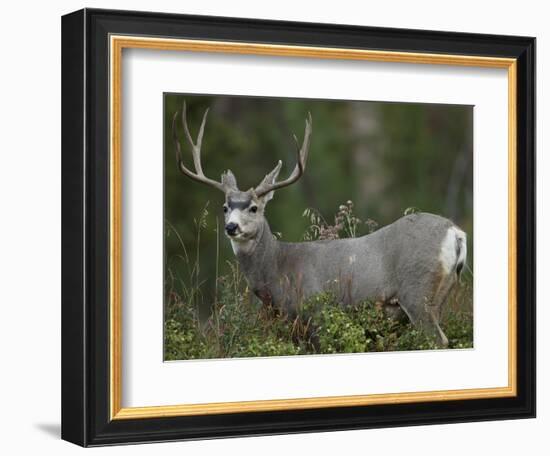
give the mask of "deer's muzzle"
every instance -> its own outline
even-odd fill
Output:
[[[225,226],[225,229],[227,233],[229,236],[234,236],[236,233],[237,235],[238,224],[231,222]]]

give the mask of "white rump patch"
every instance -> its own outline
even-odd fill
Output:
[[[465,263],[467,251],[466,234],[461,230],[454,226],[448,229],[442,243],[439,258],[444,271],[448,274],[456,270],[458,264]]]

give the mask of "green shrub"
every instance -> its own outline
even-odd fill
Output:
[[[234,353],[234,357],[251,357],[280,356],[295,355],[300,354],[300,348],[294,345],[292,341],[284,340],[280,338],[278,339],[273,335],[268,335],[265,339],[258,336],[249,337],[244,339],[242,345],[238,345]]]
[[[243,280],[237,275],[220,279],[220,298],[214,307],[212,313],[205,321],[201,322],[191,305],[186,305],[177,299],[171,303],[165,325],[165,356],[167,360],[184,359],[271,356],[396,351],[436,349],[437,345],[434,339],[411,325],[406,319],[398,320],[388,317],[380,307],[370,302],[363,302],[356,306],[343,307],[331,293],[321,293],[303,303],[296,317],[292,318],[265,307],[254,298],[245,287],[236,285]],[[441,325],[449,340],[449,348],[473,348],[473,322],[471,310],[458,308],[457,301],[450,301],[453,308],[444,312]]]
[[[316,323],[316,334],[318,338],[318,352],[327,354],[336,353],[347,353],[364,352],[366,349],[366,341],[364,328],[356,321],[354,321],[350,312],[340,308],[334,300],[328,301],[325,297],[324,307],[319,311]]]
[[[166,360],[191,359],[196,359],[208,357],[208,347],[201,333],[198,315],[192,305],[180,300],[178,296],[172,293],[171,296],[172,301],[169,301],[168,306],[169,311],[165,313],[164,336],[164,351]]]
[[[463,279],[463,283],[456,287],[443,308],[441,319],[441,326],[449,341],[449,348],[473,348],[474,338],[473,311],[472,293],[471,286],[472,288],[471,280]]]

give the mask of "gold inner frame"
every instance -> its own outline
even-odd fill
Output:
[[[110,258],[110,419],[131,419],[264,411],[268,411],[418,402],[510,397],[517,395],[517,340],[516,329],[517,307],[516,273],[517,263],[516,186],[517,174],[516,155],[517,145],[516,130],[517,108],[517,59],[476,56],[397,52],[336,48],[177,39],[110,35]],[[122,317],[122,265],[121,246],[122,224],[121,137],[122,51],[126,48],[278,56],[325,59],[354,60],[495,68],[508,69],[508,79],[508,282],[508,385],[503,387],[380,394],[303,398],[141,407],[122,407],[121,337]]]

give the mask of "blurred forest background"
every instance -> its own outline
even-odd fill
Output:
[[[302,142],[306,115],[310,111],[313,119],[313,132],[306,172],[299,182],[276,193],[266,212],[272,231],[286,241],[301,241],[311,221],[302,214],[307,207],[317,209],[330,224],[339,206],[349,200],[353,201],[355,214],[364,221],[372,219],[382,226],[395,221],[409,208],[435,213],[451,219],[468,233],[469,265],[473,264],[473,108],[469,106],[242,97],[165,94],[164,140],[165,144],[165,278],[175,289],[194,286],[188,280],[200,282],[201,296],[195,300],[201,315],[208,316],[216,291],[216,277],[230,274],[228,261],[234,258],[229,241],[223,236],[223,196],[219,191],[194,181],[181,174],[176,165],[175,151],[171,135],[171,122],[174,114],[186,100],[188,121],[192,136],[196,138],[204,110],[210,107],[202,148],[203,170],[208,177],[219,180],[223,170],[231,169],[236,176],[241,191],[256,186],[280,159],[284,162],[280,177],[287,177],[297,162],[293,134]],[[178,124],[184,159],[189,168],[193,169],[190,149]],[[195,274],[188,274],[189,263],[199,266]]]

